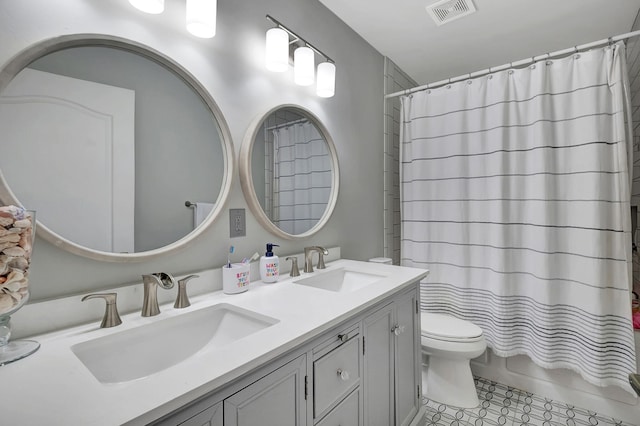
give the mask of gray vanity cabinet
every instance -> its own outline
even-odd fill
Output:
[[[420,353],[418,299],[417,289],[398,297],[392,302],[366,317],[363,322],[364,350],[364,407],[365,423],[369,426],[407,425],[411,423],[418,411],[420,392]]]
[[[397,426],[410,424],[420,408],[421,366],[420,322],[419,303],[419,297],[417,291],[413,291],[398,298],[394,303],[396,324],[394,327],[399,327],[394,331],[395,367],[395,418]]]
[[[360,392],[360,388],[362,381],[362,339],[360,323],[356,322],[331,334],[329,338],[317,345],[311,352],[313,361],[312,366],[312,391],[313,419],[310,419],[310,424],[327,425],[343,425],[358,426],[363,424],[361,420],[362,416]]]
[[[364,355],[363,360],[365,381],[364,386],[364,416],[365,424],[369,426],[386,426],[394,424],[394,396],[393,392],[394,384],[394,340],[391,331],[394,325],[393,305],[389,304],[364,319],[363,324],[364,346]]]
[[[228,398],[224,399],[224,426],[300,426],[305,424],[306,418],[305,384],[306,368],[306,355],[303,355],[281,367]]]
[[[213,426],[400,426],[419,423],[416,415],[420,407],[420,334],[418,307],[418,282],[410,288],[394,294],[365,311],[357,314],[285,355],[222,389],[218,390],[154,423],[158,425]]]
[[[210,407],[185,421],[177,424],[180,426],[223,426],[223,406],[222,401]]]

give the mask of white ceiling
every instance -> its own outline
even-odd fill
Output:
[[[478,12],[438,27],[424,8],[437,0],[318,0],[350,26],[382,54],[388,57],[421,85],[512,62],[629,32],[640,7],[640,0],[473,0]]]

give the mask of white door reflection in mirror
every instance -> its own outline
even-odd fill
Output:
[[[12,176],[12,190],[19,195],[23,205],[37,210],[39,215],[45,217],[48,225],[66,238],[91,249],[109,252],[124,253],[134,252],[135,157],[134,142],[134,126],[135,91],[127,89],[25,68],[7,86],[0,97],[0,127],[3,133],[3,151],[11,154],[3,158],[1,166],[5,175]],[[37,126],[33,121],[37,116]]]

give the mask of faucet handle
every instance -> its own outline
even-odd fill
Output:
[[[324,262],[324,255],[328,255],[328,250],[322,247],[318,246],[317,245],[318,257],[319,255],[318,260],[317,269],[326,269],[326,266]]]
[[[299,269],[298,266],[298,261],[297,257],[293,256],[289,256],[284,260],[290,260],[292,261],[291,268],[289,276],[292,277],[296,277],[300,275]]]
[[[186,285],[189,280],[199,277],[199,275],[190,275],[178,280],[178,294],[176,300],[174,304],[174,308],[181,309],[190,306],[190,303],[186,289]]]
[[[108,328],[120,325],[122,322],[117,309],[117,293],[95,293],[84,296],[80,301],[84,301],[89,299],[100,298],[104,299],[106,303],[105,312],[100,327],[103,328]]]

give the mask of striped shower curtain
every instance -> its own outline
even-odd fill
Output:
[[[314,124],[307,121],[276,128],[273,132],[274,163],[273,168],[273,210],[272,221],[282,230],[291,234],[298,235],[308,231],[320,220],[328,203],[332,184],[331,161],[326,142]]]
[[[575,371],[592,384],[601,386],[616,385],[632,393],[626,376],[635,369],[633,331],[630,316],[630,263],[631,257],[629,171],[630,140],[625,134],[624,94],[626,81],[623,43],[554,60],[541,61],[523,69],[513,69],[431,90],[415,93],[402,99],[401,236],[402,265],[430,268],[431,274],[421,285],[421,305],[423,310],[448,314],[474,322],[482,328],[490,348],[499,356],[527,355],[543,368],[566,368]]]

